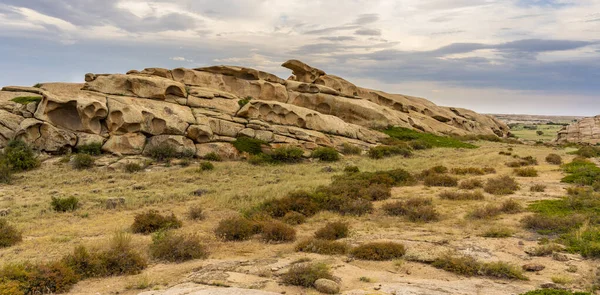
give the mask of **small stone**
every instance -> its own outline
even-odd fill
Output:
[[[530,263],[532,264],[526,264],[522,266],[522,268],[524,271],[533,272],[540,271],[546,268],[544,266],[540,264]]]
[[[374,291],[375,289],[377,291],[381,289],[381,285],[377,285],[379,286],[374,287]]]
[[[554,283],[548,282],[549,283],[544,283],[540,285],[540,288],[545,289],[552,289],[559,290],[561,289],[558,285]]]
[[[519,241],[518,244],[518,245],[523,246],[524,244],[524,242],[523,241]]]
[[[131,188],[134,190],[145,190],[145,186],[141,185],[135,185]]]
[[[564,262],[569,261],[569,259],[567,255],[566,254],[558,253],[553,253],[552,258],[557,261]]]
[[[323,168],[322,167],[321,171],[326,173],[330,173],[335,172],[335,169],[330,166],[327,166]]]
[[[206,195],[204,194],[208,193],[208,190],[204,189],[198,189],[194,191],[193,190],[192,195],[200,197],[201,196]]]
[[[322,293],[329,294],[335,294],[339,293],[340,289],[340,288],[339,284],[334,281],[327,279],[318,279],[314,284],[315,288],[318,291]]]

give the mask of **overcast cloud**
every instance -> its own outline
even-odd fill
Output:
[[[344,77],[361,86],[424,97],[439,104],[464,107],[482,112],[581,115],[600,115],[600,0],[331,0],[327,1],[313,0],[176,0],[172,1],[104,0],[0,0],[0,85],[29,85],[45,81],[82,81],[86,72],[111,73],[151,67],[194,67],[217,64],[230,64],[254,67],[287,78],[291,73],[279,65],[287,59],[300,59],[329,73]]]

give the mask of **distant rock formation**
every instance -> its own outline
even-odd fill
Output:
[[[287,81],[272,74],[248,68],[233,66],[216,66],[193,69],[178,68],[174,69],[148,68],[141,71],[132,70],[125,74],[85,74],[85,84],[61,83],[46,83],[33,87],[4,87],[0,93],[0,148],[9,140],[17,137],[31,144],[37,149],[51,153],[61,152],[81,145],[98,142],[106,152],[123,155],[141,154],[150,147],[163,144],[173,145],[177,150],[193,151],[199,156],[214,151],[229,157],[236,156],[229,143],[241,136],[258,138],[274,145],[296,145],[310,150],[320,146],[341,147],[343,143],[351,143],[366,149],[388,136],[376,130],[390,126],[399,126],[437,134],[456,135],[481,134],[505,137],[510,131],[505,124],[491,117],[464,109],[438,106],[425,99],[383,92],[359,87],[339,77],[331,75],[296,60],[286,61],[283,66],[292,70],[293,74]],[[38,96],[40,101],[29,102],[16,98]]]
[[[578,121],[565,127],[558,133],[557,142],[562,143],[568,142],[577,143],[596,144],[600,144],[600,115],[598,116],[585,118]]]

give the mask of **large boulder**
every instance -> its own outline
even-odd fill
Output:
[[[600,115],[598,116],[585,118],[578,121],[565,127],[559,131],[556,141],[560,143],[571,142],[575,143],[598,144],[600,143]]]
[[[146,142],[146,138],[143,134],[139,133],[128,133],[123,135],[112,135],[105,143],[102,148],[103,151],[114,154],[119,155],[137,155],[142,154]]]
[[[168,146],[172,148],[176,153],[184,155],[191,155],[193,156],[196,152],[196,148],[193,141],[188,138],[183,136],[171,135],[159,135],[150,138],[147,142],[144,150],[144,154],[151,153],[152,149],[159,148],[164,146]]]
[[[167,100],[173,102],[185,102],[187,94],[184,84],[169,79],[156,76],[130,75],[116,74],[112,75],[95,77],[94,81],[86,82],[83,89],[107,94],[138,97],[161,100]]]
[[[194,70],[199,71],[208,72],[210,73],[236,77],[237,78],[247,80],[263,80],[274,83],[285,84],[285,80],[280,78],[275,75],[261,71],[249,68],[234,66],[213,66],[209,67],[197,68]]]
[[[21,122],[18,130],[15,135],[15,138],[22,140],[37,150],[45,151],[51,153],[60,153],[70,151],[77,143],[77,137],[75,133],[62,129],[60,129],[48,123],[32,118],[27,118]]]
[[[211,153],[214,153],[218,155],[223,159],[234,160],[239,159],[240,155],[238,150],[230,143],[220,142],[215,142],[213,143],[205,143],[196,145],[196,156],[202,158]]]
[[[282,66],[291,70],[293,74],[294,78],[293,80],[306,83],[314,83],[317,79],[325,74],[325,72],[319,69],[310,66],[298,60],[289,60],[282,64]]]

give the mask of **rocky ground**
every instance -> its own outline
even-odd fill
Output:
[[[196,162],[187,167],[180,167],[177,163],[152,165],[142,172],[132,174],[123,172],[120,164],[127,160],[144,160],[136,157],[123,159],[110,156],[102,156],[96,160],[97,167],[82,171],[75,170],[58,158],[47,159],[39,169],[18,175],[13,185],[0,187],[0,208],[11,208],[8,219],[23,231],[24,241],[16,246],[0,249],[2,262],[43,261],[58,259],[80,244],[101,248],[115,231],[129,231],[134,215],[148,209],[156,209],[164,213],[172,212],[185,221],[177,232],[197,234],[208,247],[210,258],[179,263],[153,263],[139,275],[85,280],[76,284],[69,294],[131,294],[162,295],[205,294],[318,294],[317,290],[283,285],[279,279],[291,266],[303,261],[323,262],[331,267],[343,294],[519,294],[548,284],[571,289],[587,289],[597,278],[598,262],[573,254],[563,254],[553,257],[532,257],[526,253],[538,245],[539,235],[522,228],[519,219],[532,213],[525,212],[486,220],[474,220],[464,217],[474,208],[512,198],[525,205],[536,200],[557,198],[565,195],[566,184],[559,183],[563,174],[558,166],[544,163],[544,157],[550,153],[557,153],[567,160],[572,158],[565,149],[499,143],[477,142],[478,149],[436,149],[417,152],[413,158],[394,157],[382,160],[375,160],[362,156],[348,156],[333,164],[312,161],[293,165],[254,166],[242,162],[218,162],[214,171],[197,172]],[[509,196],[496,196],[485,194],[485,201],[449,201],[438,198],[439,192],[455,189],[426,187],[422,185],[393,188],[391,200],[376,202],[374,213],[359,217],[345,216],[323,211],[296,228],[299,240],[309,237],[320,227],[331,220],[349,222],[351,233],[344,241],[354,246],[375,240],[400,242],[406,246],[407,252],[403,259],[380,262],[356,260],[345,255],[333,256],[294,252],[294,243],[266,244],[257,239],[241,242],[225,242],[216,238],[213,232],[219,221],[251,207],[266,199],[283,196],[292,191],[326,185],[348,165],[357,165],[363,172],[402,168],[414,173],[436,165],[455,167],[495,167],[497,175],[512,174],[512,169],[503,164],[512,159],[498,153],[513,148],[512,154],[536,157],[540,164],[535,167],[541,175],[533,178],[517,177],[521,189]],[[503,261],[520,267],[526,264],[542,265],[545,269],[526,274],[529,280],[523,281],[461,276],[431,267],[427,262],[446,252],[460,253],[475,257],[481,261]],[[386,216],[380,208],[384,203],[414,196],[431,197],[442,218],[438,222],[414,223],[401,218]],[[55,213],[48,208],[51,196],[75,196],[81,200],[83,207],[72,213]],[[509,228],[513,234],[506,238],[485,238],[480,235],[491,227]],[[199,221],[185,220],[187,209],[198,205],[204,208],[206,219]],[[151,237],[135,234],[132,241],[143,254]],[[116,209],[106,209],[107,198],[125,198],[125,204]],[[533,184],[545,184],[547,188],[545,192],[536,193],[529,190]],[[487,176],[460,176],[461,179],[495,177]]]

